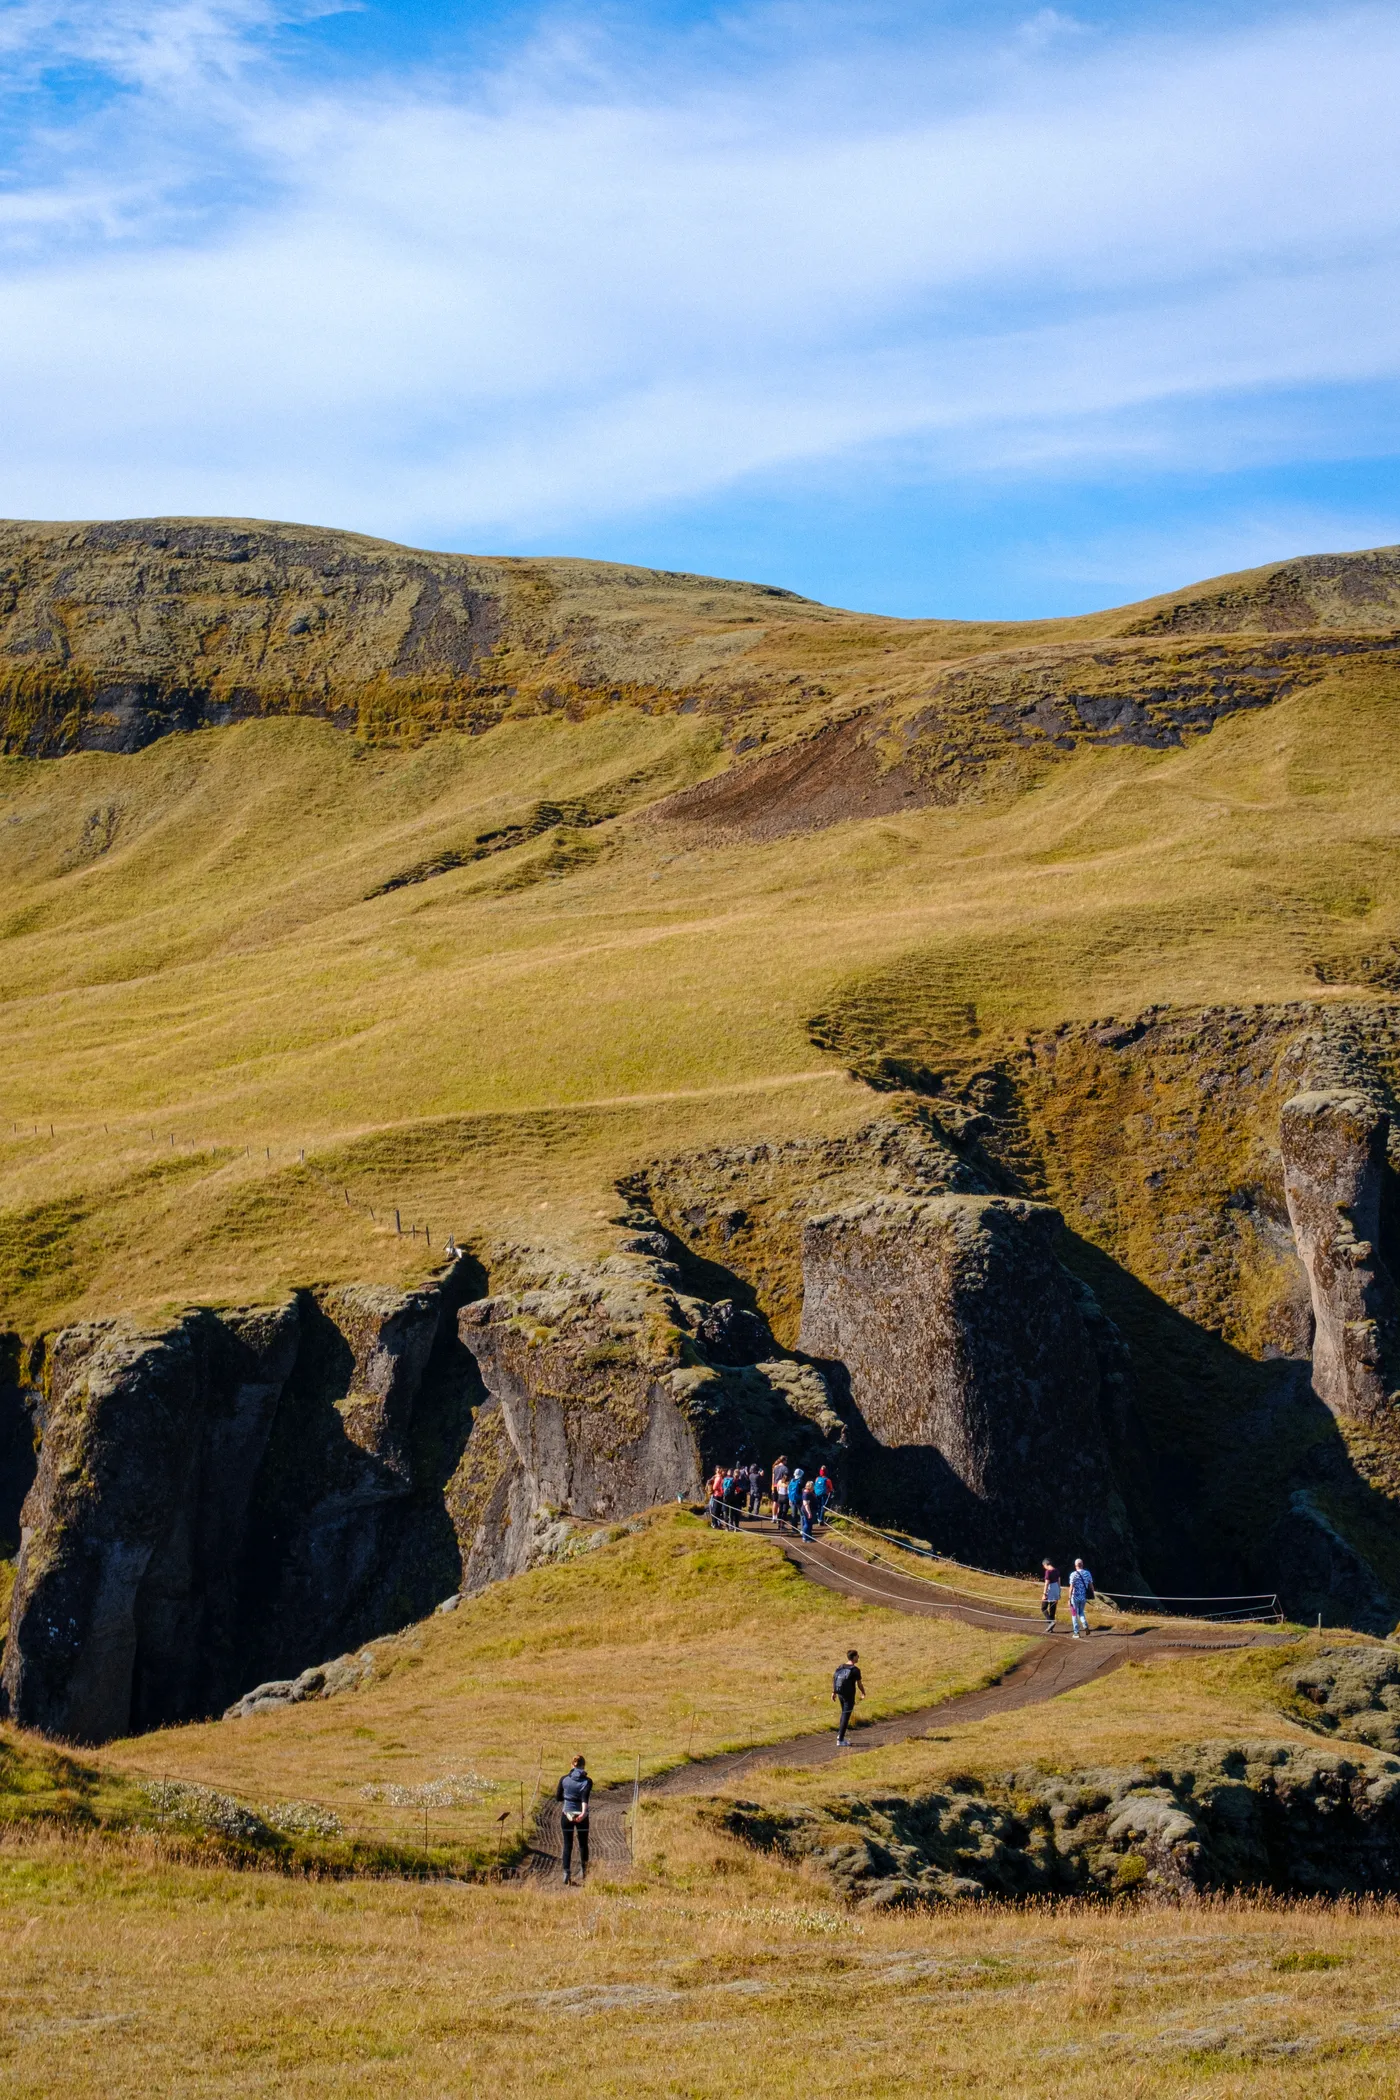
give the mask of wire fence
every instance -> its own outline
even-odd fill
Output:
[[[1107,1599],[1121,1609],[1144,1608],[1149,1612],[1221,1623],[1239,1621],[1283,1623],[1286,1617],[1277,1593],[1249,1593],[1239,1596],[1165,1596],[1152,1593],[1126,1593],[1109,1591],[1096,1587],[1096,1594]]]
[[[1172,1596],[1155,1593],[1129,1593],[1112,1591],[1095,1584],[1096,1596],[1129,1613],[1183,1617],[1214,1623],[1246,1622],[1285,1623],[1286,1616],[1277,1593],[1250,1593],[1216,1596]],[[840,1518],[853,1531],[858,1528],[908,1554],[926,1560],[948,1562],[946,1557],[927,1547],[858,1519]],[[967,1574],[993,1576],[993,1571],[967,1568]],[[1033,1576],[1024,1579],[1040,1580]]]
[[[117,1130],[117,1140],[133,1145],[151,1144],[163,1155],[189,1153],[199,1157],[220,1155],[219,1168],[241,1160],[259,1161],[278,1173],[291,1166],[303,1166],[324,1191],[342,1198],[345,1208],[368,1217],[371,1224],[402,1237],[423,1237],[429,1249],[434,1245],[431,1223],[405,1216],[402,1202],[397,1206],[382,1201],[377,1208],[364,1199],[352,1197],[349,1185],[342,1179],[327,1175],[314,1159],[308,1161],[306,1147],[247,1142],[242,1145],[214,1138],[177,1139],[177,1135],[148,1125],[134,1130]],[[54,1121],[24,1122],[11,1121],[11,1137],[47,1138],[61,1143]],[[454,1232],[439,1233],[438,1244],[445,1253],[460,1252]],[[64,1130],[63,1139],[86,1138],[95,1135],[95,1124],[85,1124],[80,1128]],[[104,1137],[114,1135],[106,1121],[102,1126]]]

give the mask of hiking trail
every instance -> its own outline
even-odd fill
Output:
[[[853,1723],[849,1750],[838,1753],[834,1720],[824,1728],[751,1748],[694,1759],[640,1783],[640,1795],[649,1798],[701,1794],[767,1766],[820,1766],[864,1752],[1054,1699],[1109,1674],[1132,1655],[1228,1650],[1281,1644],[1288,1635],[1235,1628],[1216,1637],[1197,1625],[1178,1635],[1153,1626],[1122,1632],[1096,1627],[1087,1640],[1073,1640],[1067,1631],[1046,1635],[1041,1617],[999,1609],[992,1603],[868,1559],[828,1538],[806,1541],[787,1533],[775,1534],[765,1520],[744,1519],[740,1530],[771,1539],[807,1578],[838,1593],[907,1613],[954,1620],[989,1631],[1022,1630],[1034,1643],[991,1685],[877,1721]],[[626,1864],[632,1857],[627,1821],[635,1788],[628,1784],[595,1788],[590,1805],[591,1861],[600,1864]],[[548,1876],[561,1869],[562,1843],[558,1803],[550,1799],[539,1810],[522,1874]]]

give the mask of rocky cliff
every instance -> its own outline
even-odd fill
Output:
[[[1313,1315],[1312,1381],[1314,1391],[1335,1415],[1369,1421],[1383,1419],[1400,1401],[1400,1394],[1391,1391],[1397,1331],[1397,1291],[1378,1251],[1389,1119],[1380,1102],[1361,1093],[1319,1092],[1300,1095],[1284,1104],[1281,1132],[1285,1195],[1298,1252],[1308,1279]]]
[[[39,1431],[37,1467],[21,1512],[19,1554],[1,1684],[7,1713],[25,1727],[87,1742],[222,1710],[265,1681],[284,1686],[329,1657],[421,1616],[451,1591],[475,1589],[568,1546],[570,1520],[622,1517],[659,1501],[695,1497],[716,1462],[785,1451],[840,1472],[847,1434],[817,1370],[780,1355],[760,1318],[684,1290],[664,1236],[634,1237],[601,1263],[463,1304],[480,1273],[464,1259],[430,1288],[405,1294],[367,1285],[303,1293],[272,1311],[194,1312],[155,1332],[102,1323],[64,1330],[47,1343],[28,1390]]]
[[[686,1291],[666,1235],[649,1232],[588,1272],[551,1276],[541,1285],[466,1306],[458,1326],[500,1414],[485,1416],[476,1433],[500,1450],[501,1481],[513,1475],[528,1485],[528,1498],[536,1507],[591,1518],[613,1518],[664,1500],[697,1497],[715,1464],[756,1457],[770,1465],[780,1451],[811,1469],[823,1461],[844,1478],[846,1430],[818,1370],[780,1355],[764,1322],[726,1300],[711,1302]],[[503,1565],[524,1565],[522,1540]]]
[[[1121,1443],[1123,1395],[1116,1362],[1101,1359],[1098,1340],[1113,1343],[1091,1294],[1055,1257],[1062,1220],[1048,1207],[1002,1197],[947,1195],[920,1199],[885,1198],[809,1220],[804,1236],[801,1350],[842,1367],[858,1419],[886,1462],[866,1469],[866,1498],[896,1509],[908,1526],[959,1557],[1032,1570],[1047,1552],[1060,1561],[1079,1552],[1089,1556],[1105,1586],[1134,1591],[1143,1587],[1131,1529],[1110,1456],[1110,1427]]]
[[[478,1389],[450,1325],[466,1281],[452,1274],[430,1291],[306,1293],[271,1311],[188,1314],[163,1330],[140,1333],[109,1322],[65,1330],[50,1341],[30,1392],[40,1434],[36,1474],[21,1511],[20,1547],[1,1685],[9,1715],[48,1734],[85,1741],[217,1711],[255,1679],[307,1664],[426,1610],[457,1578],[460,1557],[441,1500],[465,1442]]]

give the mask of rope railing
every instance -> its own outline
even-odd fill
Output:
[[[1282,1623],[1287,1618],[1277,1593],[1249,1593],[1219,1596],[1174,1596],[1158,1594],[1112,1592],[1096,1586],[1096,1594],[1105,1597],[1121,1609],[1143,1606],[1149,1611],[1222,1623],[1239,1620]]]
[[[1209,1623],[1251,1622],[1286,1623],[1286,1616],[1277,1593],[1248,1593],[1214,1596],[1169,1595],[1112,1591],[1096,1584],[1096,1597],[1137,1616],[1160,1615],[1186,1617]],[[839,1514],[835,1522],[854,1531],[863,1531],[912,1556],[961,1568],[960,1563],[949,1563],[931,1547],[922,1546],[861,1519]],[[981,1596],[989,1604],[1006,1600],[928,1577],[931,1587],[944,1588],[965,1598]],[[992,1575],[993,1571],[968,1568],[968,1575]]]

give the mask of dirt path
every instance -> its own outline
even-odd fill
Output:
[[[992,1685],[869,1724],[856,1723],[847,1753],[837,1751],[835,1725],[750,1749],[693,1760],[640,1784],[643,1797],[670,1797],[708,1793],[732,1781],[775,1766],[811,1767],[848,1760],[865,1752],[1059,1697],[1111,1672],[1133,1655],[1276,1645],[1288,1636],[1260,1631],[1170,1633],[1154,1627],[1128,1632],[1097,1628],[1087,1640],[1074,1641],[1065,1630],[1046,1637],[1041,1618],[996,1609],[984,1600],[933,1587],[926,1579],[875,1563],[828,1540],[805,1542],[786,1535],[773,1541],[809,1579],[837,1592],[903,1612],[959,1621],[985,1630],[1026,1632],[1034,1645]],[[601,1863],[624,1863],[631,1857],[627,1821],[634,1790],[630,1785],[595,1790],[591,1805],[591,1857]],[[551,1801],[538,1816],[524,1873],[558,1874],[562,1856],[558,1807]],[[742,1528],[771,1537],[766,1525],[746,1525]]]

